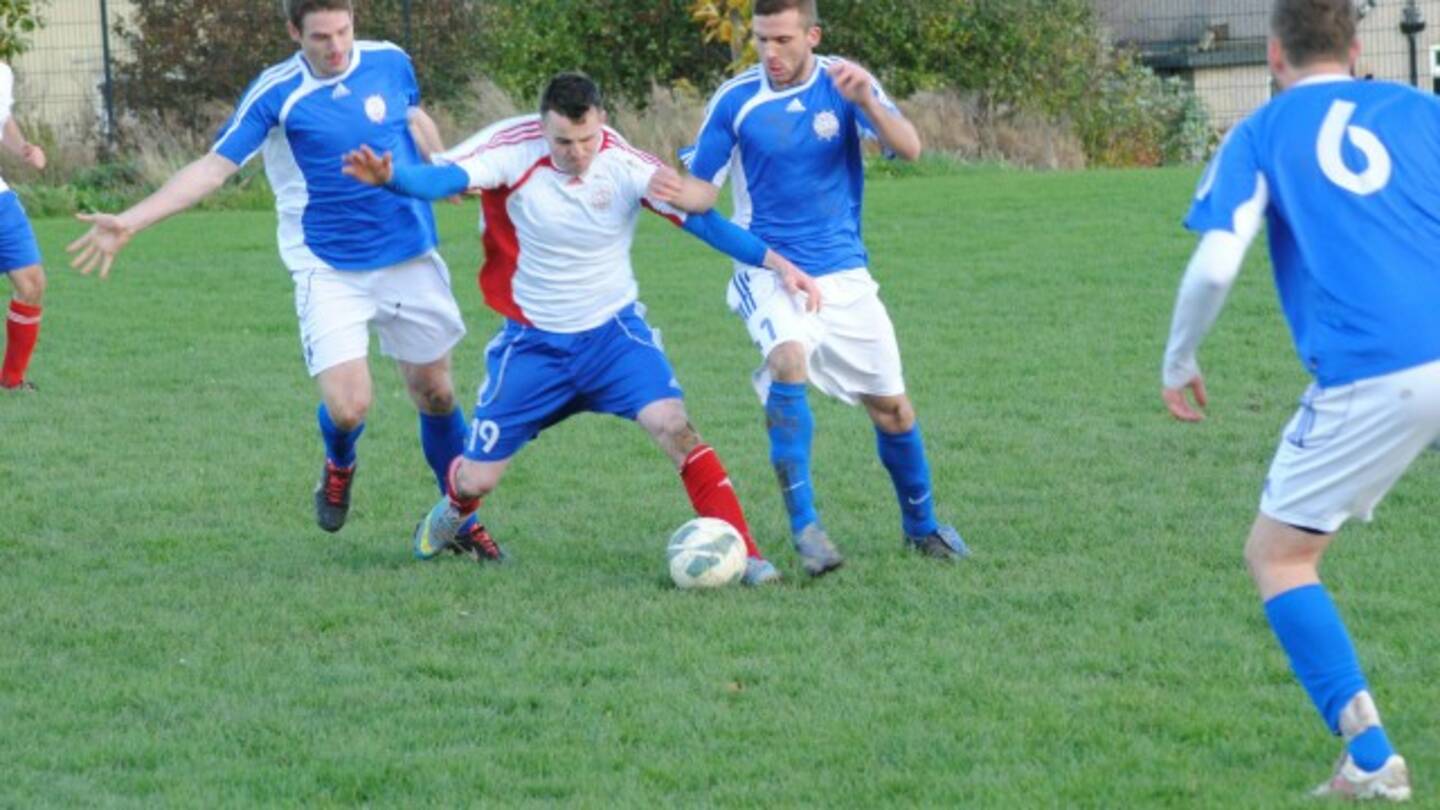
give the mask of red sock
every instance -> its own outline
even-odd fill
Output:
[[[451,463],[446,476],[446,494],[452,506],[463,516],[467,518],[479,509],[481,497],[467,498],[459,497],[455,481],[455,477],[463,457],[456,457]]]
[[[3,364],[0,370],[0,386],[15,387],[22,383],[38,337],[41,319],[41,307],[27,305],[12,299],[10,305],[6,326],[7,341]]]
[[[754,542],[739,502],[723,464],[710,445],[701,444],[692,450],[683,463],[680,473],[687,492],[697,515],[725,520],[737,529],[744,540],[749,558],[758,558],[762,556]]]

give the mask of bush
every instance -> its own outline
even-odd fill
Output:
[[[131,14],[116,21],[116,32],[121,44],[115,70],[116,103],[120,112],[128,116],[161,115],[194,132],[214,129],[261,70],[294,54],[297,47],[289,38],[277,1],[264,0],[258,13],[256,0],[148,0],[134,5]],[[480,4],[475,0],[413,0],[408,35],[422,92],[428,100],[440,102],[456,97],[467,86],[477,61],[479,41],[473,34]],[[403,0],[355,0],[357,35],[367,39],[382,39],[405,45],[407,31]]]

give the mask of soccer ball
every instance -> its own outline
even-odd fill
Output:
[[[700,517],[691,520],[679,527],[670,538],[667,548],[667,558],[671,577],[678,588],[685,589],[725,587],[737,583],[744,573],[746,560],[745,544],[737,530],[726,521],[714,518]]]

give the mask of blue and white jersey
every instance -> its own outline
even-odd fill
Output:
[[[391,43],[356,41],[347,71],[324,79],[313,72],[301,53],[262,72],[246,91],[231,118],[222,126],[212,151],[241,165],[263,150],[266,171],[276,197],[279,248],[285,265],[292,270],[329,266],[340,270],[361,271],[391,266],[426,253],[438,244],[430,204],[355,181],[341,173],[343,155],[365,143],[378,153],[392,152],[396,165],[421,163],[421,157],[408,129],[408,111],[420,103],[420,92],[408,55]]]
[[[733,179],[734,221],[814,276],[868,266],[868,256],[860,235],[864,179],[862,141],[878,137],[866,115],[838,91],[826,69],[840,61],[837,57],[817,56],[815,69],[805,82],[790,88],[775,90],[758,65],[722,85],[710,102],[695,147],[682,155],[694,177],[722,186],[728,174]],[[891,111],[899,112],[876,82],[873,91]]]
[[[1262,213],[1266,216],[1275,281],[1300,360],[1321,386],[1340,385],[1440,359],[1440,100],[1402,85],[1326,76],[1303,81],[1275,98],[1233,130],[1201,179],[1185,226],[1194,231],[1253,232]]]

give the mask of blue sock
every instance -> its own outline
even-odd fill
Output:
[[[911,537],[923,537],[934,533],[939,527],[935,517],[930,474],[918,422],[908,431],[901,434],[889,434],[876,428],[877,451],[882,462],[891,476],[900,509],[904,534]]]
[[[334,423],[323,401],[317,409],[317,420],[326,448],[328,460],[336,466],[346,468],[353,466],[356,460],[355,446],[365,427],[363,422],[350,431],[343,430]]]
[[[467,426],[460,409],[456,408],[448,414],[442,415],[419,414],[420,441],[427,462],[433,471],[442,494],[446,493],[446,479],[451,462],[463,452]]]
[[[1395,752],[1382,727],[1377,725],[1371,727],[1351,740],[1346,746],[1357,766],[1366,771],[1373,772],[1379,770]]]
[[[765,408],[771,448],[771,461],[777,475],[793,533],[818,520],[810,478],[809,464],[813,431],[813,420],[806,396],[806,383],[775,383],[771,385]]]
[[[1333,734],[1340,734],[1340,715],[1352,698],[1368,688],[1351,641],[1341,619],[1324,587],[1318,583],[1292,589],[1271,598],[1264,605],[1265,612],[1274,632],[1289,658],[1293,670]]]

